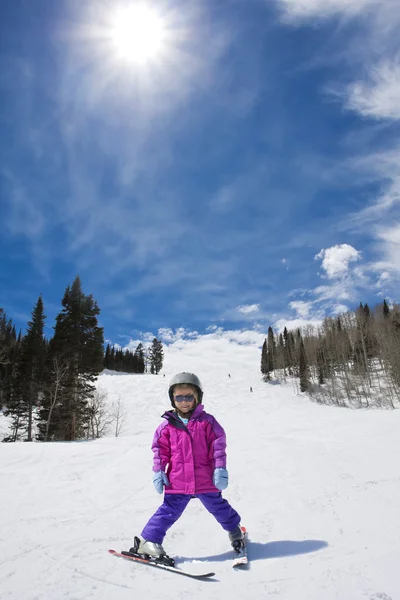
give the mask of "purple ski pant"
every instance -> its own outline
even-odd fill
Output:
[[[227,500],[223,498],[221,492],[208,493],[192,495],[184,494],[165,494],[163,503],[157,510],[147,523],[141,534],[143,539],[157,543],[162,544],[166,532],[179,518],[192,498],[198,498],[206,509],[211,513],[226,531],[232,531],[240,524],[240,516],[231,506]]]

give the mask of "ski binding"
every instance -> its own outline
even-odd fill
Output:
[[[247,540],[247,529],[242,526],[241,528],[244,536],[241,542],[239,547],[238,543],[238,549],[234,548],[235,552],[235,556],[231,567],[236,567],[247,566],[249,563],[248,559],[246,542]]]

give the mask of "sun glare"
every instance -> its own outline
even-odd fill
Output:
[[[138,6],[128,8],[118,13],[115,17],[112,27],[111,37],[116,50],[120,57],[127,60],[141,64],[153,59],[160,53],[163,47],[165,35],[165,28],[161,16],[154,10],[146,6]]]

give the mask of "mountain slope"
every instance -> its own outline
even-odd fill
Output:
[[[230,344],[229,353],[216,345],[211,359],[192,347],[192,352],[171,354],[166,357],[166,376],[102,374],[98,385],[107,391],[110,403],[120,396],[128,413],[127,429],[120,437],[72,443],[1,444],[0,449],[0,598],[10,600],[110,600],[129,600],[135,597],[174,599],[203,594],[212,600],[236,597],[259,598],[267,596],[299,600],[366,600],[400,598],[400,580],[397,573],[400,562],[400,474],[398,464],[400,449],[400,412],[356,411],[316,405],[295,394],[290,387],[262,383],[257,369],[259,349]],[[151,484],[151,439],[163,411],[168,408],[167,386],[170,375],[184,369],[195,369],[205,386],[204,407],[216,416],[227,431],[230,485],[224,494],[239,512],[249,531],[251,566],[248,572],[232,572],[230,561],[231,553],[227,535],[196,499],[192,500],[183,516],[168,533],[164,545],[182,569],[216,571],[216,581],[192,581],[113,558],[107,554],[107,548],[127,548],[162,500]]]

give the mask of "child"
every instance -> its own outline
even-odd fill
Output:
[[[240,516],[222,496],[221,491],[228,486],[228,473],[226,469],[226,437],[223,429],[212,415],[206,413],[202,405],[203,391],[199,378],[195,374],[183,372],[174,376],[170,382],[169,395],[173,409],[164,413],[163,418],[166,419],[156,430],[152,444],[153,456],[153,482],[157,492],[161,494],[165,486],[164,502],[149,520],[131,551],[159,558],[166,556],[162,543],[167,530],[177,521],[192,498],[198,498],[226,531],[235,550],[239,551],[243,543],[243,534],[240,527]]]

